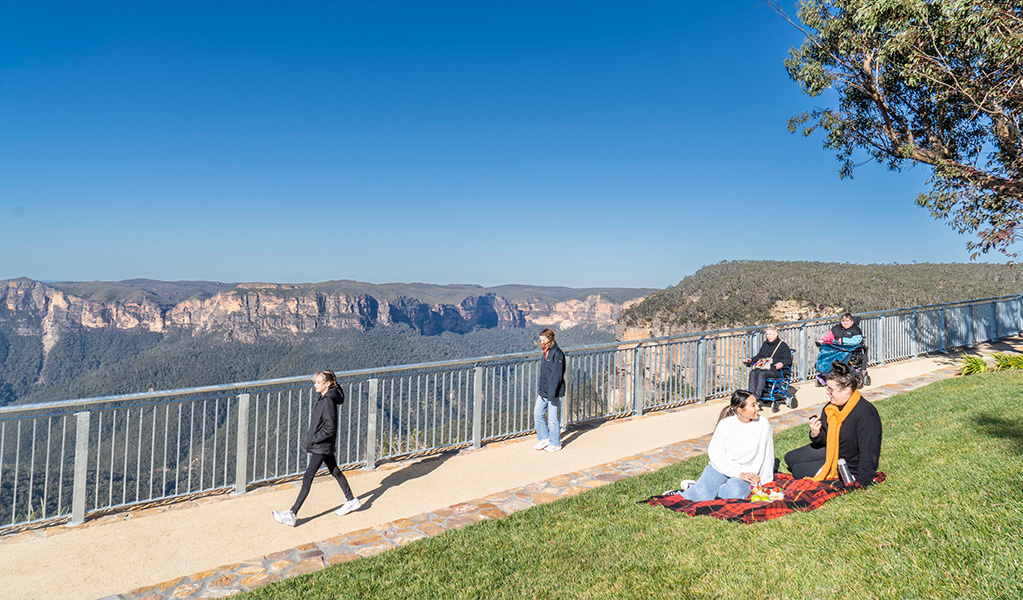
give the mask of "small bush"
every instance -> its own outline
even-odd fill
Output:
[[[1015,354],[1011,355],[1002,353],[998,353],[993,355],[995,362],[995,370],[1001,371],[1018,370],[1023,370],[1023,354]]]
[[[982,357],[976,356],[971,356],[964,353],[961,356],[963,362],[960,371],[960,375],[971,375],[988,371],[988,366]]]

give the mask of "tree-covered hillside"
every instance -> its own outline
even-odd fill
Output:
[[[704,267],[678,284],[654,293],[624,313],[618,326],[649,326],[656,322],[662,329],[691,330],[760,324],[778,320],[778,302],[796,303],[821,316],[843,311],[863,312],[1023,293],[1023,268],[992,264],[878,264],[866,265],[842,263],[764,261],[730,261]]]

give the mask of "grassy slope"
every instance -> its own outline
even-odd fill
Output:
[[[1023,598],[1023,509],[1020,462],[1023,457],[1023,405],[1018,401],[1023,375],[1003,373],[947,381],[877,403],[885,426],[882,466],[889,480],[878,486],[836,499],[814,512],[793,514],[767,523],[743,525],[701,517],[693,518],[636,502],[676,486],[680,478],[697,476],[707,460],[703,457],[510,516],[445,534],[379,555],[258,589],[244,598],[261,599],[336,598],[745,598]],[[805,442],[806,426],[776,434],[778,456]]]

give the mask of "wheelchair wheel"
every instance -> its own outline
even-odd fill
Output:
[[[776,401],[772,403],[772,413],[776,413],[780,411],[779,403]]]
[[[798,404],[797,400],[794,396],[789,398],[787,402],[787,406],[791,409],[793,409],[797,408]]]
[[[871,379],[868,373],[864,371],[863,376],[863,382],[862,387],[866,387],[871,385]]]

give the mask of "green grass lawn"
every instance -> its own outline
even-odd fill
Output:
[[[877,403],[885,428],[880,468],[888,474],[886,483],[834,499],[814,512],[793,514],[765,523],[747,525],[689,516],[636,502],[677,486],[680,479],[697,477],[707,461],[702,457],[572,497],[422,541],[383,554],[270,585],[243,596],[247,599],[356,598],[740,598],[744,599],[889,598],[1023,598],[1023,374],[991,373],[941,382]],[[806,442],[807,427],[776,433],[777,456]]]

